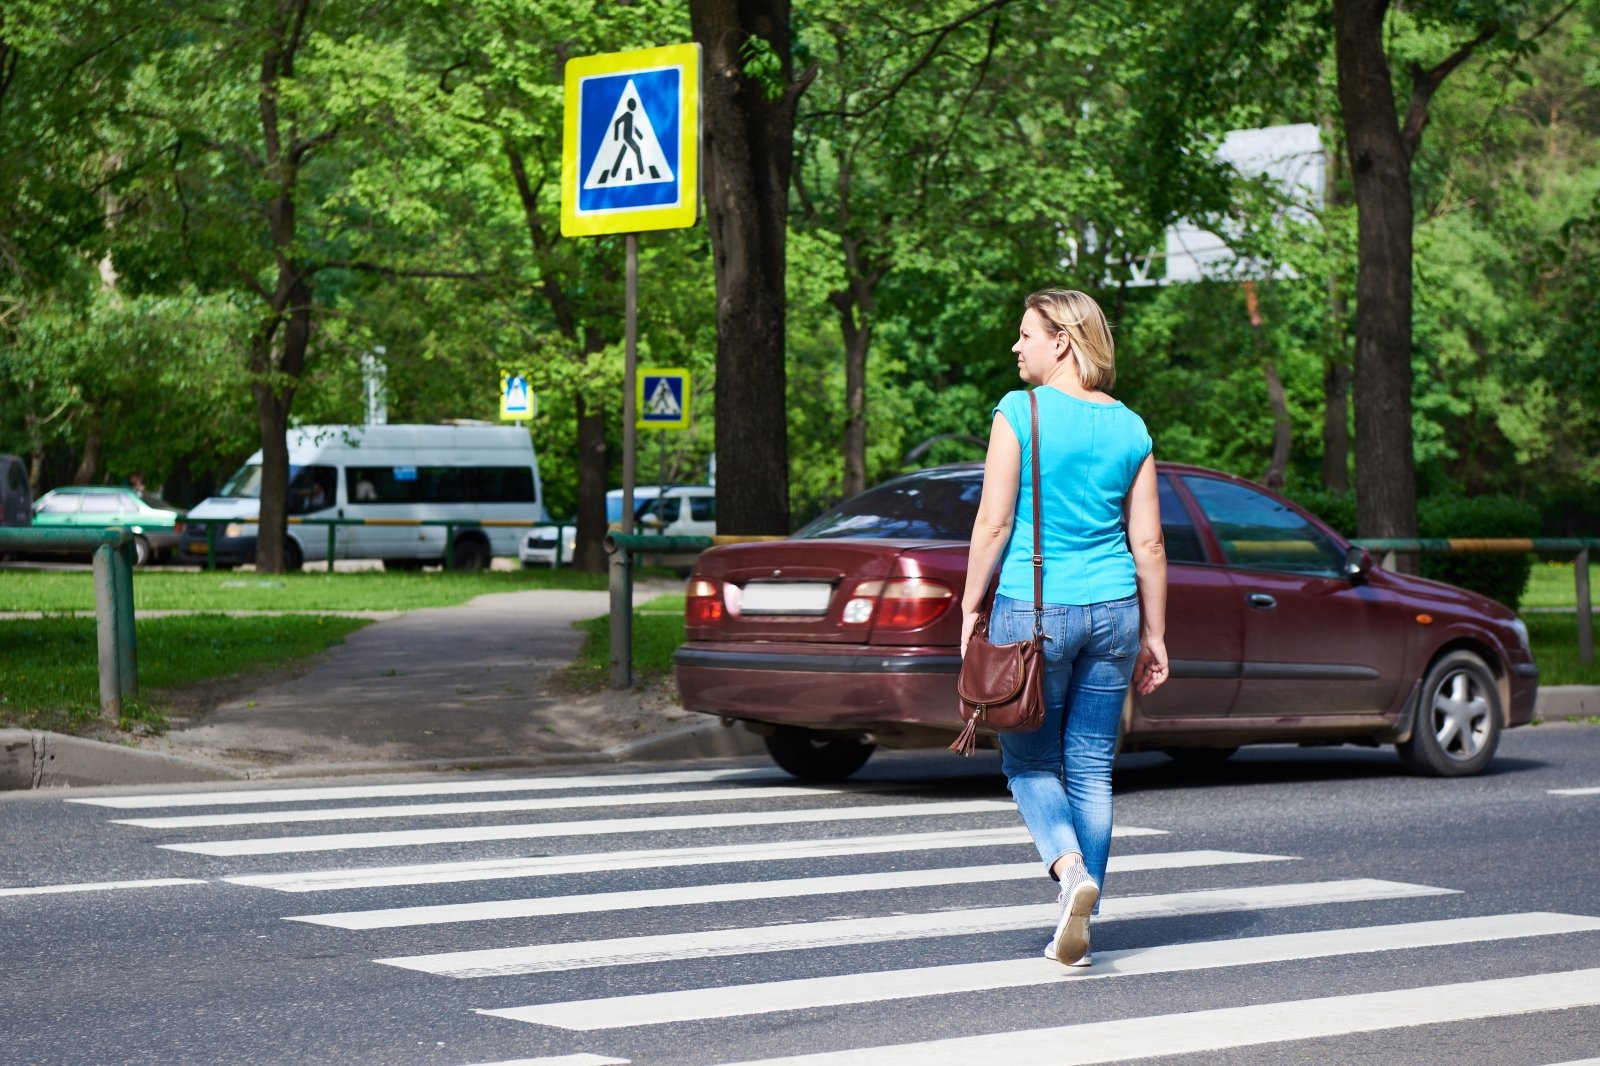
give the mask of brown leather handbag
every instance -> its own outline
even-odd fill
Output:
[[[988,640],[988,620],[993,604],[993,591],[980,613],[964,654],[957,680],[957,690],[964,727],[950,750],[970,757],[975,751],[977,729],[993,732],[1030,732],[1042,726],[1044,715],[1043,557],[1041,544],[1039,435],[1037,401],[1030,391],[1033,508],[1034,634],[1030,639],[998,646]]]

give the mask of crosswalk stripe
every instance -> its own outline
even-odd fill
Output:
[[[535,1058],[528,1058],[476,1064],[473,1066],[628,1066],[632,1060],[586,1053]]]
[[[871,943],[902,939],[956,936],[1031,928],[1048,929],[1058,915],[1054,903],[830,920],[805,923],[522,946],[378,959],[383,964],[456,978],[499,976],[616,965],[626,965]],[[1113,898],[1102,902],[1100,921],[1174,916],[1449,894],[1457,890],[1369,879],[1348,880]]]
[[[788,879],[579,894],[565,896],[352,911],[288,917],[287,920],[354,930],[389,928],[678,906],[954,885],[1040,879],[1044,873],[1038,861],[1021,863],[968,866],[938,869],[888,871]],[[1190,852],[1171,855],[1173,868],[1285,860],[1286,856],[1263,856],[1216,852]],[[1165,868],[1165,863],[1147,863],[1145,869]]]
[[[672,805],[687,803],[722,802],[835,795],[851,795],[904,789],[907,785],[877,783],[845,788],[800,786],[705,789],[667,792],[545,797],[527,799],[333,808],[288,811],[274,810],[207,815],[186,815],[112,820],[114,824],[148,828],[210,828],[249,825],[432,817],[622,806]]]
[[[1009,1066],[1077,1066],[1150,1057],[1203,1053],[1259,1045],[1600,1005],[1600,968],[1535,975],[1134,1018],[743,1062],[735,1066],[965,1066],[975,1062],[1004,1061]]]
[[[1016,812],[1010,800],[968,800],[695,815],[680,815],[414,830],[401,830],[210,841],[158,845],[169,850],[223,857],[364,849],[424,845],[668,831],[956,815],[961,814]]]
[[[1576,797],[1594,795],[1600,794],[1600,787],[1582,787],[1578,788],[1554,789],[1549,790],[1550,794]]]
[[[760,862],[1025,844],[1031,839],[1025,827],[1004,828],[672,848],[452,862],[223,877],[228,883],[287,892],[307,892],[460,882],[725,863]]]
[[[1536,912],[1365,927],[1193,943],[1096,953],[1092,969],[1070,969],[1042,957],[844,975],[480,1010],[480,1014],[577,1031],[592,1031],[830,1007],[1142,974],[1168,973],[1527,937],[1600,931],[1600,918]]]
[[[176,794],[68,798],[64,802],[120,809],[140,809],[336,801],[355,799],[404,798],[512,792],[714,783],[729,781],[768,781],[783,783],[793,779],[766,769],[719,769],[713,770],[506,779],[458,780],[386,785],[369,785],[197,792]]]
[[[161,879],[132,880],[108,882],[76,883],[10,888],[0,888],[0,897],[39,895],[176,886],[208,883],[203,880],[180,878],[165,878]]]

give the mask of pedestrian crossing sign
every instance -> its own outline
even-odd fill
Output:
[[[636,380],[636,429],[688,429],[689,423],[690,371],[680,368],[638,369]]]
[[[528,420],[533,418],[535,413],[535,399],[526,376],[502,371],[500,377],[500,420]]]
[[[698,207],[699,45],[687,44],[570,59],[565,66],[565,88],[561,231],[567,237],[688,227],[696,224]]]

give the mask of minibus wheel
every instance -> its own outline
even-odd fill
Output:
[[[478,537],[463,537],[457,539],[454,545],[453,565],[456,570],[471,572],[484,570],[489,567],[491,558],[488,545]]]

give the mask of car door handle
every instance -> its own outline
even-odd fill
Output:
[[[1247,596],[1247,601],[1250,607],[1260,610],[1274,610],[1277,604],[1275,598],[1270,595],[1262,593],[1252,593]]]

